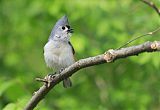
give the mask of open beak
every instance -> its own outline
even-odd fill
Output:
[[[68,29],[67,32],[69,33],[73,33],[73,29]]]

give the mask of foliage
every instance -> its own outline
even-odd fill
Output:
[[[42,85],[34,80],[37,76],[42,77],[53,70],[47,69],[43,57],[43,47],[47,41],[51,30],[57,19],[58,19],[66,13],[69,18],[70,23],[75,31],[71,39],[76,51],[76,58],[79,59],[104,53],[108,49],[113,48],[117,48],[133,37],[140,35],[153,30],[158,27],[160,22],[158,14],[148,6],[138,0],[70,0],[66,1],[60,0],[1,0],[0,3],[0,77],[0,109],[7,110],[21,110],[32,95],[32,93]],[[159,53],[155,53],[149,54],[145,53],[136,57],[132,57],[114,62],[115,63],[106,64],[85,69],[80,71],[72,77],[73,87],[69,89],[64,89],[61,84],[57,85],[38,106],[35,110],[144,110],[148,109],[153,110],[160,110],[160,74],[159,70],[160,68]],[[155,35],[142,38],[129,45],[139,44],[148,40],[152,41],[159,40],[160,33],[155,34]],[[160,8],[160,2],[157,0],[152,0],[157,4]]]

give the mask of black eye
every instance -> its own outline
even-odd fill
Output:
[[[62,29],[65,30],[65,26],[62,26]]]

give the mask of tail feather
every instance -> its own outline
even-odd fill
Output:
[[[72,82],[71,82],[70,78],[67,78],[63,80],[63,86],[64,88],[68,88],[72,86]]]

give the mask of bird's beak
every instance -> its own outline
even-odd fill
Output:
[[[69,33],[73,33],[73,29],[71,28],[72,29],[68,29],[67,32]]]

